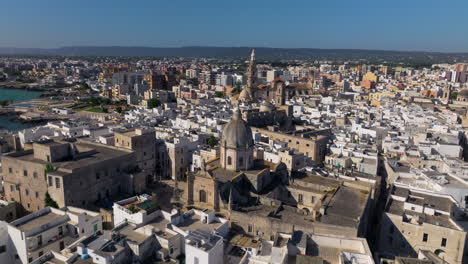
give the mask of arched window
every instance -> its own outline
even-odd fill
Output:
[[[199,193],[199,201],[205,203],[206,203],[206,192],[204,190],[200,190]]]
[[[232,159],[229,155],[228,158],[228,162],[227,160],[228,165],[232,165]]]

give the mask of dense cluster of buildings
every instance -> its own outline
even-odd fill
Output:
[[[377,65],[331,64],[276,67],[257,63],[254,50],[245,70],[240,65],[222,66],[203,59],[143,60],[133,63],[110,62],[103,64],[76,61],[33,63],[22,72],[31,77],[52,73],[64,76],[69,84],[86,82],[92,91],[89,95],[126,103],[126,112],[72,115],[63,108],[53,110],[69,118],[13,133],[4,133],[0,139],[2,191],[0,206],[0,263],[146,263],[158,261],[176,263],[335,263],[466,263],[468,256],[467,234],[468,170],[467,134],[468,110],[467,64],[435,65],[431,70]],[[14,65],[30,65],[12,61],[0,63],[0,69],[9,69]]]

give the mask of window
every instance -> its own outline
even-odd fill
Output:
[[[172,253],[173,255],[174,250],[171,246],[169,251],[171,255]]]
[[[43,255],[43,251],[41,251],[38,253],[39,257]]]
[[[248,231],[249,233],[253,232],[253,226],[252,225],[248,225]]]
[[[446,247],[447,241],[447,239],[446,238],[442,238],[441,242],[441,246],[444,247]]]
[[[58,178],[55,178],[56,188],[60,188],[60,178],[56,177]]]
[[[51,176],[48,176],[48,180],[50,188],[52,185],[53,187],[53,180]]]
[[[312,196],[311,199],[311,203],[315,203],[316,199],[316,197]]]
[[[28,174],[27,170],[23,170],[23,176],[28,176]]]
[[[239,166],[243,166],[243,157],[240,157],[239,160]]]
[[[10,191],[13,192],[14,192],[14,185],[10,185]]]
[[[38,177],[38,173],[37,172],[33,172],[33,177],[36,178]]]
[[[47,155],[47,162],[50,162],[51,160],[50,155]]]
[[[29,190],[27,189],[25,189],[25,192],[26,196],[29,196]]]
[[[13,173],[13,169],[12,168],[8,168],[9,173]]]
[[[199,198],[200,202],[206,203],[206,192],[204,190],[200,190],[199,194]]]
[[[61,237],[63,234],[63,228],[64,227],[60,226],[58,228],[58,233]]]
[[[298,197],[298,202],[301,203],[302,203],[303,199],[303,195],[301,194],[299,194]]]
[[[423,235],[423,242],[427,242],[428,240],[428,235],[429,234],[425,233]]]
[[[228,160],[228,162],[227,160],[228,165],[232,165],[232,159],[229,155]]]

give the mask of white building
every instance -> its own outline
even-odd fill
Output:
[[[220,264],[225,262],[223,260],[224,256],[224,247],[223,238],[220,236],[215,234],[209,233],[203,230],[199,229],[191,232],[189,234],[185,239],[185,246],[186,264],[202,264],[206,263],[213,264]]]
[[[67,246],[73,243],[81,237],[91,235],[102,230],[102,217],[98,213],[73,207],[66,207],[62,209],[57,209],[48,207],[16,220],[8,224],[8,234],[12,242],[15,251],[19,258],[20,263],[29,263],[38,258],[51,251],[61,251]],[[15,263],[12,259],[10,263]]]

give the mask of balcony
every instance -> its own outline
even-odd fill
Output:
[[[64,248],[76,241],[79,237],[78,235],[71,235],[67,234],[65,235],[58,235],[51,238],[47,241],[45,241],[40,245],[36,245],[32,247],[28,247],[28,253],[30,254],[34,254],[39,252],[42,251],[46,253],[52,250],[56,251],[60,251],[60,243],[63,241]]]

